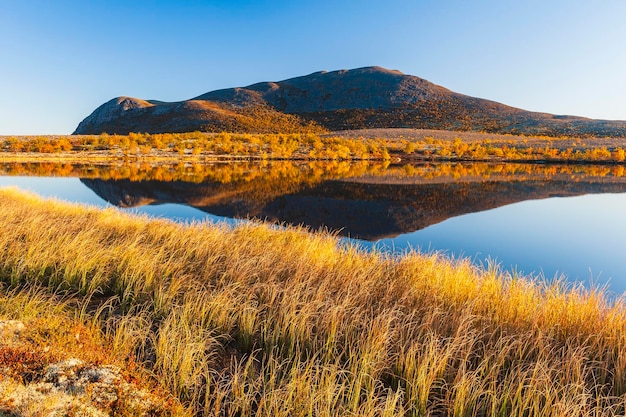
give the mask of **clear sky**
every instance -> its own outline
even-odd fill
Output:
[[[0,0],[0,134],[70,134],[79,122],[103,102],[120,95],[168,101],[184,100],[215,89],[248,85],[260,81],[275,81],[323,70],[334,70],[376,65],[416,75],[460,93],[481,97],[530,110],[626,121],[626,0],[418,0],[352,1],[342,0],[290,1],[238,0],[227,1],[101,0]]]

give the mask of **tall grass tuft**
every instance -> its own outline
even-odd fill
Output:
[[[0,279],[7,285],[38,284],[51,293],[65,291],[83,302],[82,315],[101,329],[103,339],[121,357],[132,357],[152,372],[164,387],[200,416],[615,416],[626,412],[626,307],[622,298],[610,302],[605,290],[589,290],[562,282],[548,283],[505,274],[490,266],[480,270],[466,261],[452,261],[439,255],[409,254],[399,257],[364,252],[339,244],[335,236],[295,228],[282,229],[260,224],[244,224],[234,227],[205,224],[183,225],[57,202],[5,189],[0,191]]]

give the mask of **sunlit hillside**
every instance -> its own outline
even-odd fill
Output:
[[[460,94],[413,75],[374,66],[329,72],[323,71],[275,82],[260,82],[244,87],[215,90],[182,102],[166,102],[128,97],[117,97],[99,106],[76,127],[75,134],[90,134],[109,133],[126,134],[133,132],[166,133],[195,131],[219,132],[224,130],[243,133],[313,132],[323,130],[348,130],[368,128],[411,128],[522,134],[544,134],[550,136],[581,136],[626,137],[626,121],[595,120],[582,117],[549,114],[520,109],[493,101]]]

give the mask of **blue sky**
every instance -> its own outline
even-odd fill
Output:
[[[626,3],[622,0],[602,0],[595,2],[572,0],[478,1],[424,0],[347,1],[343,0],[294,1],[128,1],[4,0],[0,2],[0,134],[66,134],[101,103],[120,95],[171,101],[184,100],[215,89],[246,85],[260,81],[274,81],[318,71],[378,65],[422,77],[460,93],[486,98],[530,110],[626,121]]]

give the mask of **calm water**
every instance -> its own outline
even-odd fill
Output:
[[[71,202],[75,202],[103,208],[115,206],[97,195],[77,178],[67,177],[46,177],[0,176],[0,187],[15,187],[32,192],[45,197],[50,197]],[[201,221],[224,222],[232,222],[233,219],[212,215],[192,207],[180,204],[166,204],[140,206],[120,209],[131,213],[166,218],[183,222]]]
[[[573,279],[597,283],[610,282],[612,290],[621,292],[626,290],[626,221],[624,217],[626,210],[626,194],[597,194],[575,197],[555,198],[521,202],[490,210],[456,217],[417,232],[401,235],[392,239],[384,239],[378,242],[394,248],[419,247],[444,251],[451,254],[469,256],[480,263],[491,257],[500,262],[505,269],[542,275],[549,278],[564,274]]]
[[[207,178],[195,182],[154,180],[132,181],[126,178],[115,179],[31,176],[0,176],[0,186],[16,186],[46,196],[103,207],[114,205],[129,211],[182,221],[201,220],[234,222],[234,218],[256,217],[273,221],[307,225],[315,229],[325,226],[357,240],[364,246],[400,252],[410,249],[442,251],[452,256],[466,256],[481,264],[493,259],[505,269],[552,278],[564,274],[570,279],[599,284],[609,283],[612,291],[620,293],[626,290],[626,179],[605,172],[601,177],[579,172],[533,172],[510,179],[496,175],[479,181],[475,172],[454,181],[425,179],[424,175],[374,177],[368,174],[344,177],[335,175],[313,180],[309,177],[287,184],[285,178],[294,178],[294,172],[282,166],[283,174],[257,177],[244,169],[246,177],[232,182]]]

